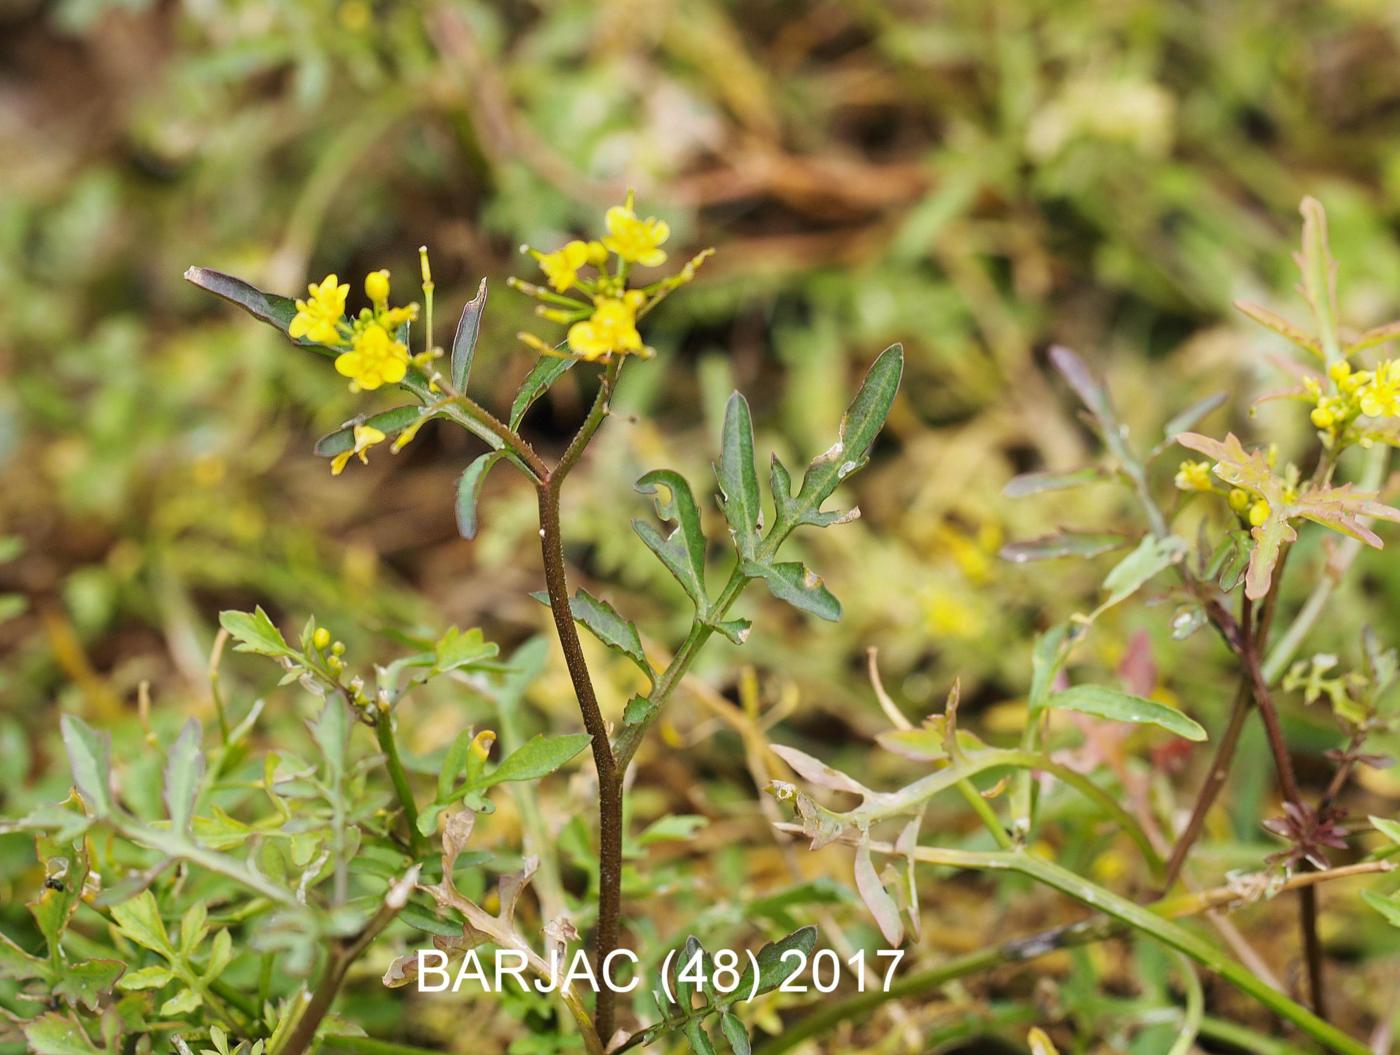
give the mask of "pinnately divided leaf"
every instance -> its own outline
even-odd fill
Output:
[[[1206,731],[1199,724],[1176,709],[1148,699],[1108,687],[1095,685],[1077,685],[1050,695],[1047,701],[1048,707],[1073,711],[1107,719],[1142,724],[1151,724],[1189,740],[1199,742],[1207,739]]]
[[[280,631],[267,615],[260,606],[250,613],[227,609],[219,614],[220,625],[236,640],[235,650],[259,654],[275,658],[282,657],[292,657],[297,655],[288,645]]]

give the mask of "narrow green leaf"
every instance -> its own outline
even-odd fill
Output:
[[[641,477],[634,486],[638,492],[653,495],[657,514],[662,520],[676,525],[669,535],[663,537],[652,524],[642,521],[634,521],[634,530],[678,580],[702,613],[708,610],[704,577],[706,542],[702,531],[699,511],[689,485],[681,475],[671,470],[654,470]],[[662,497],[663,487],[670,497]]]
[[[1368,818],[1371,824],[1382,834],[1394,844],[1400,845],[1400,822],[1371,815]]]
[[[110,792],[111,771],[110,754],[111,745],[109,734],[98,733],[76,716],[66,714],[61,717],[62,738],[68,755],[74,782],[95,816],[104,816],[112,811]]]
[[[290,337],[288,330],[297,310],[293,299],[262,291],[240,279],[212,269],[191,266],[184,274],[186,280],[244,309],[258,319],[275,327],[296,344],[301,346],[324,349],[329,354],[339,354],[339,350],[318,344],[305,338],[295,339]]]
[[[720,1023],[722,1032],[734,1055],[751,1055],[752,1050],[748,1033],[742,1023],[732,1012],[726,1011],[721,1014]]]
[[[173,972],[167,967],[160,965],[153,965],[124,975],[118,983],[118,988],[127,991],[133,991],[160,988],[172,981],[174,977]]]
[[[580,586],[570,601],[570,612],[574,619],[589,630],[606,646],[631,660],[655,684],[655,674],[646,658],[637,628],[631,621],[624,618],[607,602],[595,597]]]
[[[480,323],[487,297],[488,287],[487,279],[483,277],[476,295],[465,307],[459,321],[454,337],[451,359],[451,378],[454,389],[460,394],[466,391],[479,333]]]
[[[1206,731],[1196,722],[1175,708],[1125,692],[1104,686],[1092,685],[1078,685],[1049,695],[1047,706],[1113,720],[1141,724],[1151,724],[1191,741],[1203,741],[1207,739]]]
[[[1110,594],[1100,607],[1106,609],[1126,600],[1157,574],[1180,561],[1186,553],[1187,545],[1183,540],[1175,536],[1160,537],[1149,534],[1107,574],[1102,587]]]
[[[465,766],[474,734],[472,728],[460,731],[446,752],[438,774],[436,802],[441,804],[450,801],[452,791]],[[429,833],[435,829],[435,823],[429,827]]]
[[[1386,896],[1373,891],[1363,891],[1362,896],[1366,903],[1382,915],[1389,924],[1394,927],[1400,927],[1400,899],[1392,895]]]
[[[184,725],[175,743],[169,751],[164,777],[164,798],[169,814],[173,831],[184,835],[188,830],[205,771],[205,759],[201,746],[201,727],[192,717]]]
[[[854,399],[843,416],[836,444],[812,461],[805,475],[797,498],[796,523],[812,522],[807,519],[819,514],[822,503],[832,494],[838,484],[864,466],[876,438],[886,419],[898,390],[904,363],[902,345],[895,344],[886,349],[871,367]],[[836,521],[828,519],[822,526]]]
[[[689,1044],[694,1055],[717,1055],[713,1044],[705,1031],[701,1017],[695,1017],[686,1020],[682,1028],[683,1033]]]
[[[1171,441],[1180,434],[1193,429],[1208,415],[1226,402],[1229,393],[1217,392],[1192,404],[1169,420],[1164,427],[1164,440]]]
[[[1336,290],[1336,263],[1330,251],[1326,213],[1320,202],[1311,197],[1305,197],[1299,208],[1304,220],[1301,252],[1296,259],[1301,273],[1303,291],[1313,311],[1324,356],[1329,363],[1339,356]]]
[[[1089,558],[1122,547],[1129,541],[1123,536],[1103,533],[1087,533],[1062,532],[1038,538],[1005,544],[999,551],[1000,558],[1016,563],[1070,557]]]
[[[812,573],[800,562],[785,562],[773,564],[763,564],[746,560],[741,566],[742,573],[750,578],[762,578],[774,596],[807,613],[829,621],[838,621],[841,614],[840,602],[825,588],[820,578]]]
[[[750,410],[746,399],[736,391],[731,396],[726,407],[722,436],[721,458],[717,468],[717,475],[722,494],[721,504],[741,558],[748,559],[753,557],[758,544],[761,515],[760,498],[754,455],[754,440]]]
[[[477,507],[486,477],[490,470],[503,456],[502,451],[492,451],[480,455],[467,466],[458,480],[455,507],[457,528],[462,538],[469,540],[474,539],[479,527]]]
[[[530,406],[560,377],[577,362],[573,357],[541,356],[524,379],[510,407],[509,425],[513,429],[518,428]]]
[[[484,778],[483,787],[489,787],[502,782],[538,779],[560,768],[589,745],[591,738],[587,733],[552,736],[536,735],[503,760],[499,766]]]
[[[360,423],[377,429],[391,437],[419,421],[425,408],[415,405],[405,405],[370,416]],[[355,444],[354,429],[355,421],[318,439],[313,449],[315,454],[322,457],[331,457],[353,449]]]
[[[1264,307],[1245,300],[1236,300],[1233,305],[1242,313],[1257,323],[1278,334],[1298,346],[1321,357],[1322,351],[1317,339],[1286,318]]]
[[[220,613],[220,625],[236,640],[235,651],[254,653],[272,657],[294,657],[298,654],[289,647],[282,634],[260,606],[251,613],[229,610]]]
[[[778,941],[765,944],[756,954],[755,959],[758,969],[758,981],[757,994],[761,995],[775,989],[799,969],[795,957],[784,958],[784,954],[792,950],[800,951],[803,955],[800,962],[808,963],[817,940],[818,935],[816,926],[807,925],[793,932]],[[746,1000],[754,987],[754,969],[751,963],[744,971],[734,992],[735,999]]]

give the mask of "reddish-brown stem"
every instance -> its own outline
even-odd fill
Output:
[[[604,961],[619,946],[620,930],[622,863],[622,774],[610,744],[607,723],[602,716],[571,609],[563,547],[560,500],[563,481],[579,460],[587,444],[606,417],[621,359],[609,364],[590,412],[554,469],[546,473],[537,487],[542,559],[552,617],[591,746],[599,783],[599,879],[597,920],[594,935],[595,972],[600,981],[593,1023],[599,1038],[605,1045],[614,1031],[615,993],[605,980]]]
[[[1187,856],[1204,826],[1205,818],[1225,784],[1233,758],[1249,709],[1251,698],[1249,681],[1243,681],[1237,691],[1226,727],[1217,744],[1209,773],[1197,796],[1190,818],[1177,840],[1165,868],[1163,892],[1169,890],[1179,877]]]

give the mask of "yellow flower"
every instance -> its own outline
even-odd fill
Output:
[[[354,427],[354,447],[334,456],[331,465],[332,475],[340,475],[352,457],[358,457],[363,464],[368,464],[367,453],[370,447],[385,440],[386,436],[382,431],[369,425],[359,424]]]
[[[1231,508],[1238,514],[1243,515],[1251,504],[1251,496],[1246,490],[1237,487],[1230,490],[1227,500]]]
[[[643,298],[639,291],[629,291],[622,299],[604,298],[598,301],[592,316],[571,326],[568,332],[568,344],[573,353],[584,360],[593,361],[605,358],[614,352],[641,354],[647,353],[636,327],[636,308]]]
[[[386,269],[381,269],[370,273],[366,277],[364,287],[367,296],[376,307],[386,307],[390,292],[390,272]]]
[[[1198,461],[1186,460],[1181,463],[1175,478],[1175,484],[1178,489],[1185,491],[1209,492],[1213,489],[1210,463],[1206,461]]]
[[[335,362],[336,371],[349,378],[362,389],[373,390],[386,383],[398,383],[407,374],[408,352],[403,344],[395,340],[383,326],[377,323],[372,323],[353,336],[351,350],[340,355]]]
[[[1374,417],[1400,416],[1400,360],[1392,359],[1379,364],[1368,382],[1358,392],[1360,407],[1364,414]]]
[[[535,252],[536,259],[553,289],[563,294],[577,283],[579,269],[590,263],[597,265],[606,258],[606,252],[599,243],[573,240],[554,252],[546,254]]]
[[[328,629],[324,627],[318,627],[313,634],[313,646],[319,650],[324,650],[330,646],[332,639],[331,635]]]
[[[305,338],[315,343],[332,345],[341,343],[342,339],[339,326],[343,319],[349,284],[339,284],[336,274],[330,274],[319,284],[308,284],[310,300],[299,300],[295,302],[297,312],[289,326],[289,335],[295,339]]]
[[[666,259],[666,253],[659,248],[668,238],[670,233],[668,224],[653,217],[638,219],[633,209],[633,196],[629,193],[626,205],[610,207],[604,217],[609,234],[601,240],[604,246],[623,260],[649,267],[661,265]]]
[[[1250,506],[1248,513],[1248,519],[1250,524],[1255,527],[1262,526],[1268,518],[1271,512],[1271,508],[1268,502],[1263,499],[1259,499]]]

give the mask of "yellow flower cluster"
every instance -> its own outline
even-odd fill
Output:
[[[1372,438],[1368,430],[1361,428],[1348,435],[1347,430],[1361,417],[1379,418],[1400,417],[1400,360],[1393,359],[1380,362],[1374,370],[1356,370],[1345,360],[1332,363],[1327,372],[1327,378],[1309,377],[1304,380],[1304,398],[1314,404],[1309,418],[1315,427],[1328,433],[1333,443],[1339,437],[1345,437],[1345,442],[1357,441],[1368,447]]]
[[[547,287],[512,278],[509,284],[540,301],[539,316],[566,326],[567,354],[531,333],[520,333],[520,340],[543,355],[567,355],[586,361],[607,361],[614,355],[650,357],[654,352],[643,341],[636,323],[673,289],[692,280],[698,267],[713,250],[703,251],[673,275],[644,286],[628,286],[631,266],[656,267],[666,262],[667,254],[661,247],[670,237],[669,224],[654,217],[638,217],[633,196],[629,191],[625,204],[609,208],[603,218],[607,233],[600,240],[572,240],[548,254],[527,246],[522,250],[534,257],[546,280]]]
[[[1177,489],[1190,493],[1209,493],[1224,494],[1231,510],[1251,526],[1261,526],[1268,518],[1271,508],[1267,500],[1241,487],[1232,487],[1227,491],[1222,487],[1218,488],[1215,482],[1214,465],[1209,461],[1188,459],[1180,463],[1174,482]],[[1289,501],[1296,499],[1296,486],[1290,485],[1284,490],[1284,497]],[[1288,475],[1290,479],[1296,475],[1296,468],[1290,465]],[[1269,457],[1271,466],[1277,453],[1271,449]]]
[[[1188,460],[1182,462],[1175,477],[1175,484],[1178,489],[1190,492],[1208,492],[1214,490],[1210,463],[1205,461]]]
[[[388,304],[390,293],[389,272],[383,269],[369,273],[363,287],[372,307],[364,308],[353,321],[344,316],[349,284],[340,284],[335,274],[328,275],[321,283],[308,285],[309,300],[296,300],[297,311],[288,328],[289,335],[297,339],[304,339],[341,351],[335,361],[336,371],[350,379],[354,389],[370,390],[403,381],[410,363],[408,348],[396,335],[404,324],[418,319],[418,304],[392,308]]]

